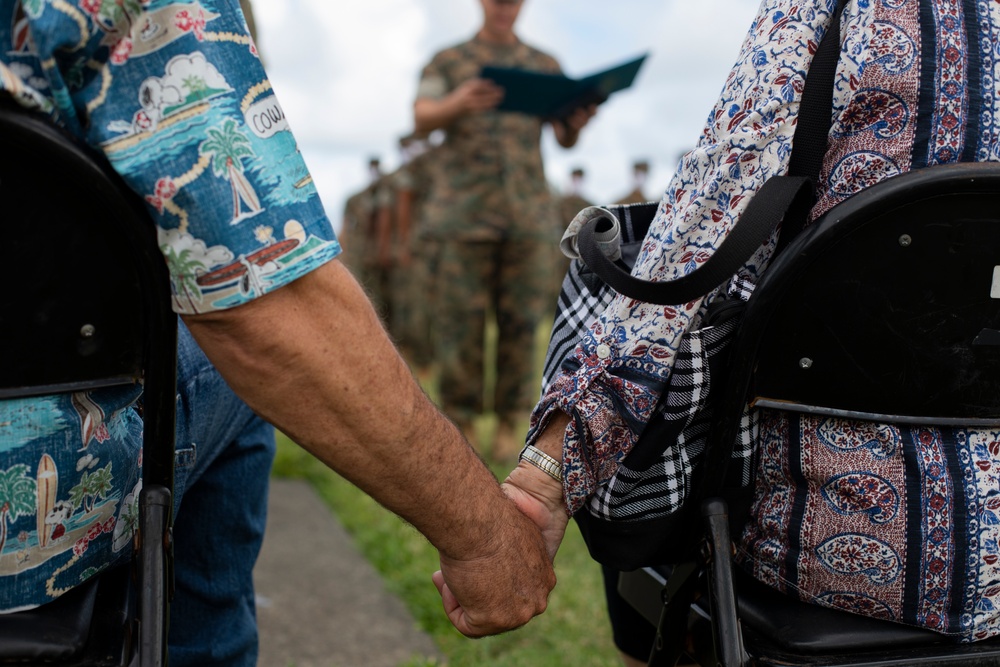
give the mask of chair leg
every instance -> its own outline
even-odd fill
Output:
[[[689,561],[675,565],[662,592],[664,605],[659,620],[655,641],[648,663],[648,667],[674,667],[683,652],[688,630],[688,621],[691,605],[694,601],[701,563],[696,561]]]
[[[166,665],[167,651],[166,645],[170,586],[168,579],[170,573],[169,552],[171,548],[169,543],[170,537],[167,527],[168,518],[171,507],[171,493],[165,487],[154,485],[142,489],[140,497],[140,542],[138,555],[140,571],[139,586],[139,647],[138,658],[140,667],[162,667]]]
[[[729,527],[728,507],[724,500],[713,498],[706,501],[702,506],[702,512],[706,522],[709,540],[710,558],[708,573],[708,586],[710,595],[714,645],[718,664],[722,667],[744,667],[747,661],[736,611],[736,600],[733,576],[733,568]]]

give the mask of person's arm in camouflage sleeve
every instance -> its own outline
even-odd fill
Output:
[[[480,113],[496,108],[502,100],[504,93],[503,89],[490,80],[479,78],[469,79],[453,87],[435,59],[422,72],[414,107],[415,132],[423,134],[446,128],[465,115]]]

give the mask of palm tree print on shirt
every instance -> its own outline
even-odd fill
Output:
[[[0,472],[0,554],[6,542],[8,530],[8,523],[12,523],[21,517],[33,514],[36,510],[36,482],[28,475],[29,467],[24,464],[18,464]]]
[[[108,463],[105,467],[92,472],[88,471],[84,472],[80,479],[79,483],[70,490],[70,503],[75,507],[82,507],[85,512],[92,512],[99,499],[103,499],[113,488],[112,464]]]
[[[197,312],[197,303],[202,302],[202,292],[196,280],[197,273],[207,270],[206,266],[194,253],[189,247],[178,252],[173,245],[164,244],[160,246],[168,266],[168,270],[176,295],[184,295],[190,305],[193,312]]]
[[[215,176],[230,181],[233,197],[233,218],[230,224],[236,224],[244,218],[254,215],[262,210],[260,201],[251,183],[244,174],[243,158],[255,157],[247,136],[238,130],[236,121],[228,118],[220,128],[212,128],[207,131],[208,137],[199,147],[199,154],[211,156],[212,169]],[[242,211],[241,202],[247,207],[247,211]]]

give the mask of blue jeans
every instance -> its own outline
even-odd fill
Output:
[[[262,542],[265,528],[269,475],[275,452],[274,428],[255,415],[230,389],[198,347],[184,325],[180,326],[178,349],[178,413],[175,485],[175,560],[176,594],[171,606],[169,644],[171,667],[253,667],[257,660],[257,633],[252,573]]]

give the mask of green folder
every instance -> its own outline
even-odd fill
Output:
[[[493,81],[505,90],[504,99],[497,108],[502,111],[519,112],[549,118],[564,118],[578,107],[603,103],[613,93],[630,87],[648,54],[644,54],[636,59],[580,79],[573,79],[561,74],[544,73],[515,68],[483,67],[480,76]]]

